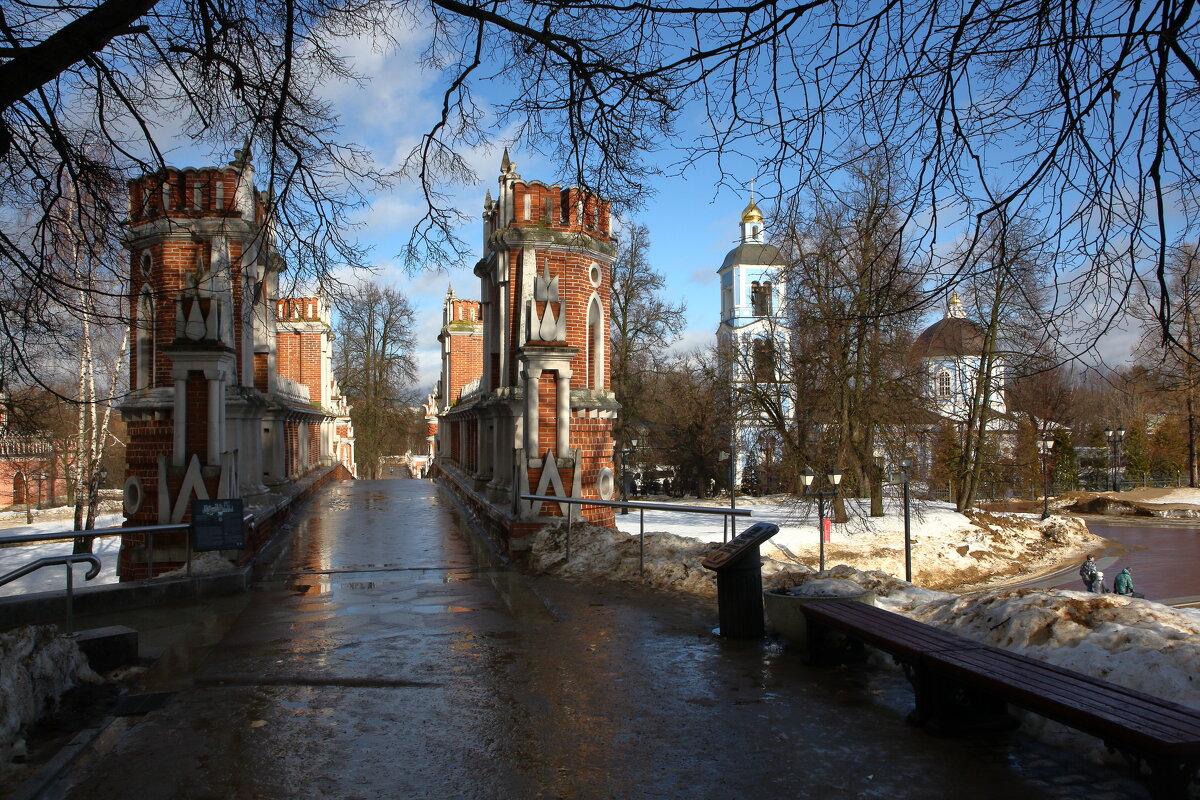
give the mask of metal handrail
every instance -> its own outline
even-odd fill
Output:
[[[88,554],[72,554],[41,557],[27,564],[0,577],[0,586],[4,585],[47,566],[66,565],[67,591],[67,619],[68,635],[74,635],[73,618],[73,563],[89,563],[90,566],[84,577],[85,581],[90,581],[100,573],[102,566],[99,558],[93,554]]]
[[[30,542],[64,540],[78,538],[82,536],[109,536],[130,533],[139,534],[178,531],[190,527],[186,522],[160,525],[133,527],[113,527],[71,531],[63,533],[33,534],[10,536],[0,536],[0,545],[30,543]]]
[[[147,574],[152,578],[154,574],[154,536],[161,533],[170,533],[187,532],[189,536],[187,551],[186,574],[191,576],[191,536],[192,526],[187,523],[170,523],[157,525],[125,527],[113,527],[73,531],[60,533],[7,536],[0,536],[0,546],[48,541],[72,540],[84,536],[110,536],[132,534],[149,534],[149,541],[147,552]],[[243,516],[243,525],[254,528],[254,515],[248,513]]]
[[[148,561],[148,574],[153,577],[154,551],[154,535],[161,533],[168,533],[184,531],[190,531],[190,525],[185,523],[172,523],[160,525],[127,527],[114,527],[71,531],[63,533],[22,535],[18,536],[0,536],[0,546],[8,544],[20,544],[45,541],[71,540],[85,536],[107,536],[131,534],[149,534]],[[189,546],[188,572],[190,575],[190,548]]]
[[[674,504],[633,502],[537,495],[521,495],[520,500],[559,502],[568,504],[567,529],[565,552],[566,561],[570,562],[570,548],[574,505],[585,505],[639,509],[639,574],[644,574],[644,510],[657,510],[678,513],[693,513],[721,515],[727,517],[752,517],[752,512],[748,509],[704,506],[687,506]]]

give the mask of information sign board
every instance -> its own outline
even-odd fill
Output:
[[[779,531],[779,526],[770,523],[760,522],[755,524],[708,555],[702,562],[702,566],[708,569],[717,570],[734,560],[752,548],[756,547],[769,539]]]
[[[245,546],[244,537],[242,499],[230,499],[194,500],[192,506],[192,549],[197,552],[207,551],[241,549]]]

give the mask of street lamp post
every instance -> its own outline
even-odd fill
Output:
[[[621,460],[621,494],[623,502],[628,502],[629,498],[627,489],[629,480],[627,464],[628,460],[628,456],[634,453],[638,445],[638,438],[633,438],[629,440],[630,447],[620,450]],[[628,514],[628,507],[621,507],[621,514]]]
[[[1119,463],[1120,447],[1125,437],[1126,432],[1124,428],[1113,429],[1107,428],[1104,432],[1109,445],[1109,453],[1111,484],[1111,490],[1115,492],[1119,491]]]
[[[810,468],[806,467],[801,476],[805,487],[805,496],[818,498],[819,563],[819,571],[823,572],[825,568],[825,519],[824,502],[826,498],[836,499],[842,475],[841,471],[835,468],[826,474],[826,479],[832,488],[812,492],[811,488],[816,475]]]
[[[732,454],[723,450],[718,453],[718,462],[729,460],[729,466],[728,474],[730,498],[730,508],[736,510],[736,501],[734,489],[734,459]],[[733,517],[728,515],[723,518],[723,541],[728,541],[729,537],[728,528],[732,528],[734,523]]]
[[[911,529],[910,524],[910,499],[909,470],[914,463],[912,458],[904,458],[899,461],[903,491],[904,537],[905,545],[905,581],[912,583]]]
[[[1039,446],[1041,450],[1042,460],[1043,483],[1044,495],[1044,503],[1042,520],[1049,518],[1048,499],[1051,486],[1049,464],[1049,459],[1056,441],[1045,432],[1039,442]]]
[[[38,506],[39,510],[43,508],[43,485],[49,475],[44,471],[39,474],[38,493]]]

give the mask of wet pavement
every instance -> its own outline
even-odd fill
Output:
[[[92,800],[192,798],[791,798],[1146,798],[1141,785],[1068,752],[1012,735],[977,740],[936,738],[904,723],[912,695],[900,671],[883,663],[812,669],[781,643],[726,641],[712,635],[716,602],[677,597],[626,586],[580,585],[517,573],[461,533],[449,500],[426,481],[395,480],[336,484],[316,495],[305,518],[295,524],[291,548],[244,598],[211,608],[213,621],[179,620],[197,635],[188,647],[163,644],[163,661],[144,676],[145,690],[178,689],[162,709],[114,721],[49,796]],[[165,643],[172,626],[158,622]]]

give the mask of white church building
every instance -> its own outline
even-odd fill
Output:
[[[784,315],[786,287],[783,277],[783,260],[778,249],[766,242],[763,216],[752,195],[740,218],[740,241],[725,257],[719,269],[721,298],[721,317],[717,332],[718,345],[722,351],[731,354],[725,365],[737,395],[740,389],[769,387],[777,401],[782,405],[785,419],[794,413],[794,391],[781,380],[778,365],[785,362],[789,342]],[[731,439],[734,462],[734,484],[740,487],[743,483],[747,467],[770,452],[774,428],[764,422],[764,414],[742,408],[736,414]]]

